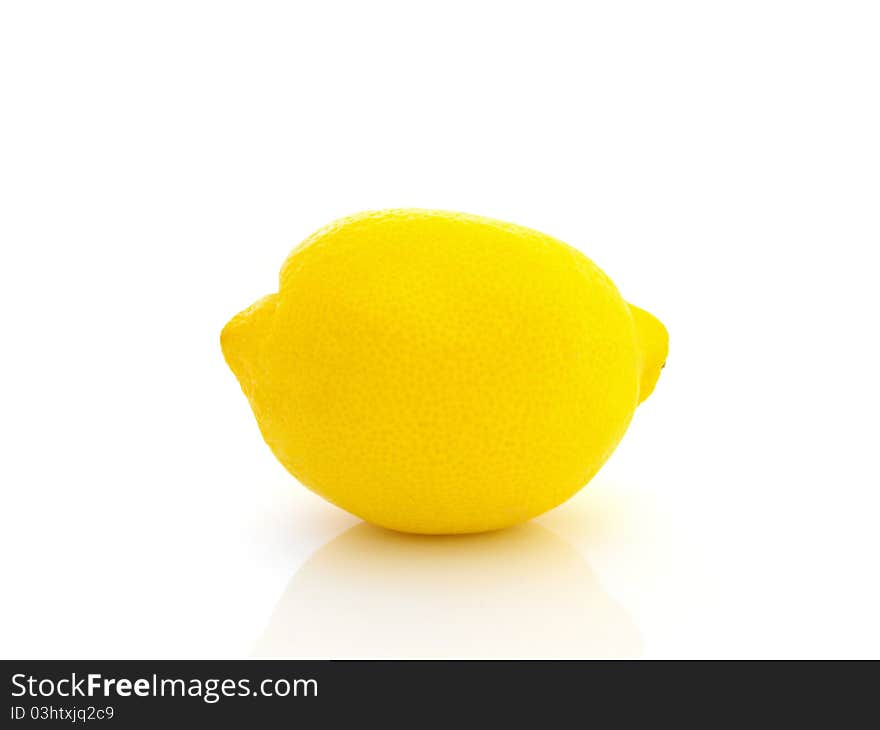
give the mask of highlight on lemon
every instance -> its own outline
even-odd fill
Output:
[[[332,223],[296,246],[282,266],[278,289],[231,319],[220,334],[223,353],[249,401],[265,441],[284,467],[301,483],[334,504],[371,523],[399,531],[433,534],[480,532],[521,523],[559,505],[589,482],[620,442],[637,406],[653,391],[667,356],[668,338],[664,325],[649,313],[626,302],[613,283],[589,258],[567,244],[528,228],[472,215],[441,211],[402,209],[361,213]]]

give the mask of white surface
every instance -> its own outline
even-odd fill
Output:
[[[256,651],[356,655],[565,655],[711,656],[880,656],[877,431],[877,248],[880,243],[880,10],[871,2],[486,3],[437,3],[55,3],[5,2],[0,10],[0,297],[3,315],[0,655],[7,657],[240,657]],[[625,295],[663,318],[672,334],[668,368],[616,454],[586,491],[524,531],[471,545],[486,580],[477,580],[455,552],[361,531],[337,538],[357,521],[303,490],[272,458],[220,353],[217,334],[229,316],[271,290],[287,250],[321,224],[361,209],[402,206],[448,208],[507,219],[548,232],[581,248],[613,277]]]

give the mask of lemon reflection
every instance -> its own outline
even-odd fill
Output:
[[[547,529],[534,524],[481,535],[440,537],[403,535],[359,523],[318,550],[292,578],[255,649],[256,656],[330,658],[379,657],[464,658],[522,658],[629,657],[641,653],[641,637],[626,611],[605,593],[579,553]]]

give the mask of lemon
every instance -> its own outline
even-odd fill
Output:
[[[524,227],[472,215],[429,210],[390,210],[357,214],[318,231],[293,250],[282,267],[278,290],[231,319],[220,334],[223,353],[250,403],[264,439],[281,463],[303,484],[331,502],[369,522],[395,530],[418,533],[468,533],[503,528],[535,517],[568,499],[593,477],[620,441],[638,404],[653,390],[668,349],[664,325],[648,313],[626,303],[611,280],[589,258],[560,241]]]

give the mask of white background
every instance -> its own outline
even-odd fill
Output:
[[[0,273],[2,398],[0,655],[7,657],[246,657],[256,652],[334,656],[431,656],[880,657],[877,268],[880,216],[880,9],[872,2],[447,2],[440,3],[4,2],[0,9]],[[299,486],[273,459],[219,350],[218,333],[228,317],[271,290],[288,249],[319,226],[361,209],[410,206],[460,210],[513,221],[550,233],[582,249],[611,275],[627,298],[657,314],[669,326],[672,352],[656,392],[638,413],[620,449],[587,489],[531,526],[486,538],[426,542],[367,529]]]

